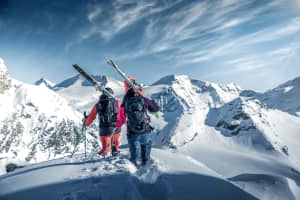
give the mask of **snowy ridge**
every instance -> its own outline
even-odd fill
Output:
[[[73,77],[59,83],[54,86],[53,89],[55,91],[70,102],[74,107],[81,111],[87,110],[89,111],[92,107],[98,100],[101,93],[95,90],[94,86],[89,82],[79,75],[77,75]],[[96,80],[103,84],[105,87],[109,87],[113,89],[116,97],[119,98],[124,94],[123,84],[121,82],[106,76],[93,76]]]
[[[212,83],[189,79],[187,76],[178,76],[172,75],[163,78],[152,86],[146,89],[146,94],[156,100],[164,113],[164,120],[169,123],[162,131],[163,137],[156,139],[156,142],[174,147],[183,145],[192,140],[198,135],[205,131],[203,128],[205,125],[205,117],[211,108],[219,107],[225,103],[230,101],[238,97],[241,90],[239,87],[233,84],[229,85],[220,85]]]
[[[152,121],[156,125],[166,124],[162,128],[158,126],[154,139],[156,146],[168,146],[174,148],[179,152],[183,152],[198,161],[202,162],[222,176],[239,178],[229,179],[260,199],[294,199],[299,192],[299,169],[295,169],[300,163],[299,151],[300,145],[294,141],[299,139],[300,121],[299,117],[289,114],[292,112],[284,112],[284,109],[276,110],[266,104],[264,100],[268,93],[263,94],[252,91],[243,91],[237,86],[233,84],[227,85],[221,85],[195,80],[191,80],[185,76],[176,76],[172,75],[162,79],[146,89],[147,94],[157,101],[164,112],[163,122]],[[299,101],[291,95],[291,105],[298,105]],[[274,166],[279,166],[282,172],[275,171],[270,174]],[[257,181],[269,176],[262,185],[258,185]],[[280,159],[282,163],[274,163],[272,159]],[[256,158],[266,157],[266,161],[262,162]],[[247,154],[255,154],[254,158],[249,159]],[[271,192],[263,191],[260,187],[268,188]],[[245,165],[238,164],[246,158]],[[274,184],[269,180],[277,180],[278,184]],[[246,170],[250,175],[243,175]],[[300,93],[293,93],[296,97]],[[290,169],[297,173],[290,173]],[[229,149],[230,153],[224,155]],[[262,166],[258,171],[257,166]],[[276,102],[276,96],[272,99]],[[268,161],[274,164],[269,165]],[[235,152],[244,152],[240,154]]]
[[[287,112],[300,116],[300,100],[299,102],[300,96],[300,77],[298,77],[283,84],[269,91],[264,94],[262,100],[269,108],[281,110],[285,112]]]
[[[55,84],[45,78],[41,78],[41,79],[35,82],[35,85],[42,85],[51,89],[52,88],[56,85]]]
[[[148,199],[193,199],[197,197],[208,199],[236,199],[255,200],[254,196],[242,190],[228,181],[220,177],[216,177],[214,173],[207,169],[205,166],[196,164],[191,160],[182,155],[177,155],[182,161],[179,166],[176,158],[175,160],[172,152],[154,149],[153,153],[153,162],[143,169],[137,169],[133,164],[128,161],[127,155],[122,155],[117,158],[100,159],[89,154],[87,159],[82,155],[77,155],[72,159],[67,157],[45,163],[33,165],[2,177],[0,196],[10,199],[17,199],[21,197],[29,199],[33,199],[38,194],[45,190],[49,193],[44,199],[72,199],[76,200],[83,199],[122,199],[126,200],[137,199],[141,200]],[[16,180],[14,187],[8,187],[9,180]],[[24,178],[30,178],[30,183],[24,184]],[[201,186],[196,189],[190,185]],[[55,173],[58,171],[64,171],[64,173]],[[118,192],[111,192],[117,188]]]

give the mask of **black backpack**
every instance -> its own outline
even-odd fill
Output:
[[[100,127],[115,127],[117,119],[117,111],[115,111],[114,107],[115,103],[115,99],[112,98],[105,95],[102,95],[100,98],[99,102],[96,104],[97,108],[98,115],[100,122]]]
[[[145,133],[147,129],[148,123],[148,118],[146,110],[145,102],[143,97],[141,96],[131,96],[133,97],[128,97],[125,102],[125,113],[127,114],[128,120],[128,127],[131,133],[132,132],[137,134],[141,133]]]

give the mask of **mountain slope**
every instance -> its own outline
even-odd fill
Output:
[[[283,84],[269,91],[268,91],[263,95],[262,100],[269,108],[276,109],[296,115],[300,116],[300,100],[299,102],[300,96],[300,77],[298,77]]]
[[[101,93],[95,90],[91,83],[79,75],[78,75],[61,82],[61,83],[56,84],[53,88],[54,92],[55,91],[70,102],[74,107],[81,111],[87,110],[89,111],[92,107],[98,100]],[[113,89],[116,97],[121,99],[120,95],[124,94],[123,84],[121,82],[106,76],[93,76],[96,80],[103,84],[105,87],[109,87]]]
[[[225,86],[190,79],[185,76],[167,76],[146,89],[146,93],[158,102],[164,112],[164,117],[160,120],[152,120],[157,129],[154,135],[154,144],[159,147],[164,146],[174,148],[178,152],[189,155],[194,159],[205,164],[211,169],[237,183],[247,191],[259,198],[266,199],[294,199],[299,190],[299,169],[295,166],[299,166],[300,157],[298,153],[300,149],[300,145],[296,142],[299,138],[300,118],[289,113],[267,107],[263,97],[269,94],[263,94],[252,91],[243,91],[233,84]],[[278,192],[270,193],[257,187],[259,180],[265,182],[261,186],[267,188],[286,188],[280,196]],[[293,105],[299,104],[296,98],[291,98]],[[282,185],[273,185],[274,180]],[[273,173],[274,166],[279,166]],[[273,163],[277,159],[280,163]],[[250,159],[249,155],[254,155]]]
[[[36,84],[34,85],[42,85],[49,88],[50,89],[54,87],[55,85],[55,84],[48,80],[44,78],[42,78],[34,83]]]
[[[0,96],[0,152],[1,164],[8,162],[13,159],[34,163],[48,160],[64,156],[70,154],[73,150],[77,135],[81,132],[82,116],[71,104],[59,95],[46,87],[42,87],[23,83],[13,79],[11,82],[11,87],[6,89]],[[96,151],[98,147],[98,136],[93,133],[97,130],[94,125],[89,131],[88,139],[90,151]],[[79,151],[83,150],[82,144]],[[1,166],[1,174],[3,169]]]
[[[156,142],[161,144],[175,147],[183,145],[192,140],[197,136],[205,134],[206,130],[205,123],[205,117],[209,111],[211,109],[219,107],[232,100],[238,97],[241,90],[239,87],[233,84],[229,85],[220,85],[212,83],[189,79],[187,76],[176,76],[172,75],[163,78],[150,87],[146,88],[145,93],[157,102],[164,113],[164,120],[168,123],[164,129],[160,131],[162,132],[162,137],[156,139]]]
[[[257,199],[248,193],[240,189],[226,180],[218,176],[203,165],[197,164],[187,156],[157,149],[153,149],[153,162],[147,168],[141,169],[137,169],[127,158],[128,154],[125,150],[119,158],[111,159],[100,159],[91,155],[86,159],[81,154],[72,159],[66,157],[64,158],[30,166],[10,174],[1,177],[0,186],[2,189],[0,192],[0,197],[10,199],[21,199],[19,198],[33,199],[41,196],[44,200],[53,199],[126,199],[193,199],[197,198],[204,199],[230,199],[234,200],[245,199]],[[30,184],[23,181],[30,178]],[[62,171],[65,173],[56,173]],[[44,195],[47,190],[47,196]]]

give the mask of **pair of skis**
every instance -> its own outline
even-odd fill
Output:
[[[122,72],[116,64],[111,60],[110,59],[107,63],[113,67],[122,77],[127,83],[130,87],[131,88],[137,93],[141,96],[143,96],[144,97],[140,90],[136,88],[136,87],[132,82],[126,75],[126,74]]]
[[[106,90],[104,86],[93,77],[90,75],[79,66],[80,65],[75,64],[74,63],[73,68],[76,70],[86,79],[89,81],[95,86],[96,90],[101,92],[108,96],[109,96],[115,99],[115,97],[107,90]]]
[[[72,66],[84,77],[93,84],[96,88],[96,90],[100,91],[109,96],[115,99],[113,95],[108,91],[107,91],[103,85],[90,75],[82,69],[79,65],[75,64]],[[142,96],[144,96],[141,92],[134,84],[126,75],[126,74],[122,72],[118,66],[111,60],[110,59],[107,63],[113,67],[122,77],[133,90],[137,93]]]

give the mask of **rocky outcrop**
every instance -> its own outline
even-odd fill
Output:
[[[6,66],[5,66],[4,62],[0,57],[0,94],[4,93],[3,92],[11,87],[11,78]]]

